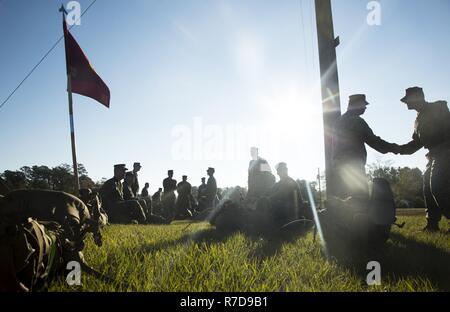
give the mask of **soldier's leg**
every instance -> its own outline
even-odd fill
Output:
[[[344,199],[348,197],[352,197],[357,198],[364,200],[369,200],[368,189],[368,182],[364,164],[359,162],[351,161],[346,161],[342,162],[338,165],[337,172],[336,181],[339,186],[339,196]]]
[[[431,170],[431,191],[442,214],[448,219],[450,219],[450,151],[438,155],[434,158]]]
[[[172,220],[175,218],[176,212],[176,200],[177,200],[175,195],[168,197],[167,217],[168,216],[167,218]]]
[[[163,217],[158,215],[152,214],[147,217],[147,223],[154,224],[170,224],[170,221],[169,221]]]
[[[145,200],[147,207],[148,210],[150,214],[153,213],[153,205],[152,201],[150,197],[147,197],[143,200]]]
[[[146,219],[146,216],[144,210],[138,200],[130,200],[129,201],[125,201],[126,206],[127,204],[127,209],[131,218],[134,220],[137,220],[140,224],[145,223]]]
[[[147,204],[147,201],[143,199],[142,199],[138,200],[138,201],[142,208],[146,217],[147,217],[151,214],[151,210]]]
[[[110,223],[127,223],[131,220],[124,220],[127,218],[124,216],[124,212],[122,212],[126,209],[119,203],[111,203],[108,207],[107,211],[108,219]]]
[[[152,214],[158,215],[162,215],[162,206],[161,202],[152,202]]]
[[[191,203],[188,197],[183,197],[178,207],[178,216],[182,219],[191,218],[192,216],[191,209]]]
[[[423,181],[423,188],[424,198],[427,210],[427,226],[424,230],[437,230],[439,222],[441,219],[442,214],[440,209],[436,202],[431,190],[431,173],[432,161],[430,161],[427,166],[427,168],[424,174]]]

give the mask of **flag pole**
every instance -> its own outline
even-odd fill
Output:
[[[71,137],[72,158],[73,162],[73,166],[75,181],[75,186],[77,187],[76,192],[77,190],[77,193],[80,188],[77,159],[76,154],[75,132],[74,129],[73,108],[73,104],[71,86],[71,76],[69,72],[67,75],[67,80],[68,84],[67,89],[68,94],[69,110],[70,125]]]
[[[78,192],[80,189],[79,176],[78,171],[78,167],[76,153],[75,132],[74,128],[73,107],[71,76],[70,71],[66,67],[67,75],[67,90],[68,94],[69,112],[70,125],[71,139],[71,146],[72,154],[73,168],[76,188],[75,192]],[[63,5],[62,4],[59,10],[62,14],[63,22],[67,13]],[[63,36],[66,36],[65,32]],[[66,57],[67,59],[67,54]]]

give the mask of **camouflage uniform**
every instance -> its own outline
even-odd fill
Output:
[[[2,219],[0,221],[0,292],[16,292],[43,291],[48,288],[48,283],[54,278],[56,273],[64,267],[61,257],[62,253],[60,241],[57,237],[59,234],[57,230],[51,231],[35,220],[30,218],[21,222],[13,222]]]
[[[207,207],[206,199],[206,195],[207,185],[203,182],[198,188],[198,192],[197,197],[198,205],[197,209],[199,212],[204,211]]]
[[[113,177],[104,183],[100,190],[100,194],[107,213],[111,221],[111,222],[122,223],[122,222],[127,223],[135,220],[143,224],[146,220],[145,214],[141,206],[138,201],[134,200],[125,200],[124,198],[123,185],[120,181]]]
[[[190,183],[186,181],[181,181],[183,182],[178,183],[177,188],[178,197],[176,203],[176,218],[180,218],[182,219],[190,217],[192,217],[192,197],[191,193],[192,187]]]
[[[163,184],[164,192],[162,198],[163,212],[163,216],[167,219],[173,219],[175,215],[176,196],[175,193],[176,188],[177,184],[177,181],[169,177],[163,180]]]
[[[139,162],[135,162],[133,165],[133,170],[132,172],[133,176],[133,180],[131,184],[131,189],[134,195],[134,197],[137,197],[139,192],[139,187],[138,172],[141,168],[141,164]]]
[[[270,197],[272,208],[272,216],[273,220],[278,226],[282,226],[292,221],[297,220],[300,216],[304,216],[304,212],[302,208],[303,204],[303,199],[301,195],[301,191],[299,186],[297,182],[289,177],[287,177],[282,179],[273,186]]]
[[[334,127],[332,149],[334,174],[335,182],[338,189],[338,196],[344,198],[352,196],[364,199],[368,199],[368,185],[365,167],[367,160],[367,153],[365,143],[374,149],[383,154],[394,151],[398,145],[386,142],[379,137],[375,135],[364,119],[350,111],[347,112],[338,118]]]
[[[443,215],[450,220],[450,112],[445,101],[439,101],[432,103],[426,103],[423,109],[418,114],[415,123],[412,141],[405,145],[401,146],[401,154],[408,155],[412,154],[424,147],[429,150],[429,162],[424,177],[424,193],[428,210],[427,218],[431,224],[437,225]]]
[[[161,191],[158,190],[158,191],[153,194],[151,200],[152,198],[152,212],[156,214],[162,215],[161,198]]]
[[[132,185],[131,185],[125,180],[122,185],[123,191],[123,196],[124,200],[132,200],[136,198],[136,197],[132,189]]]
[[[138,174],[139,173],[135,172],[132,174],[134,175],[134,179],[132,184],[131,185],[131,190],[135,198],[138,195],[139,191],[139,185]]]
[[[151,213],[151,200],[149,199],[138,199],[133,191],[133,184],[130,185],[126,179],[123,184],[123,196],[124,200],[129,201],[138,201],[143,210],[145,214],[147,219],[150,217]]]
[[[269,194],[276,181],[275,176],[271,173],[271,169],[268,163],[265,159],[259,157],[255,160],[251,160],[249,164],[248,179],[248,190],[247,197],[251,200],[255,200]]]
[[[144,187],[141,191],[141,196],[144,198],[149,197],[149,195],[148,188]]]
[[[81,225],[87,222],[91,217],[88,207],[79,199],[73,195],[62,192],[45,190],[18,190],[8,193],[5,197],[5,203],[2,208],[0,213],[5,216],[31,217],[41,221],[53,221],[58,223],[66,229],[70,227],[69,232],[73,232],[73,240],[78,239],[81,231]]]
[[[207,209],[215,207],[215,203],[217,196],[217,183],[215,178],[213,177],[215,176],[210,176],[208,179],[205,193],[206,197],[206,201],[205,201]]]
[[[65,264],[73,260],[80,261],[82,257],[82,251],[84,247],[84,238],[88,232],[94,233],[94,239],[97,245],[101,246],[101,237],[99,231],[99,225],[105,225],[107,221],[106,216],[102,213],[98,200],[95,205],[92,199],[86,204],[76,197],[63,192],[40,190],[19,190],[8,193],[6,197],[2,199],[0,206],[0,238],[1,242],[0,247],[0,290],[8,290],[27,291],[45,289],[46,284],[57,270],[65,268]]]

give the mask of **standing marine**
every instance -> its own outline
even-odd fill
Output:
[[[414,87],[406,89],[406,95],[400,100],[407,105],[408,109],[417,111],[412,140],[408,144],[401,146],[400,154],[405,155],[410,155],[423,148],[429,149],[427,170],[424,175],[424,192],[427,208],[427,225],[424,230],[433,232],[439,230],[439,223],[443,215],[450,220],[450,112],[446,101],[439,101],[431,103],[426,101],[423,89],[418,87]]]
[[[139,188],[138,173],[142,167],[140,163],[139,162],[135,162],[133,165],[133,181],[131,185],[131,189],[135,197],[137,196],[139,192]]]
[[[252,147],[250,152],[252,159],[249,164],[248,175],[248,190],[247,197],[250,202],[254,202],[260,198],[269,195],[271,190],[275,183],[276,179],[272,173],[271,168],[269,164],[265,159],[260,157],[258,148]]]
[[[218,189],[217,188],[217,184],[216,180],[214,176],[215,172],[215,169],[210,167],[207,171],[207,175],[209,176],[206,186],[205,195],[206,193],[206,209],[213,208],[215,207],[216,203],[217,193]]]
[[[368,186],[368,182],[365,168],[367,160],[367,155],[366,144],[381,153],[385,154],[389,152],[395,153],[399,153],[399,146],[396,144],[389,143],[374,134],[372,130],[366,122],[361,116],[365,113],[368,103],[364,94],[357,94],[350,96],[347,112],[338,118],[334,127],[332,141],[332,155],[334,174],[334,182],[337,187],[337,196],[341,198],[353,197],[355,199],[368,200],[369,196]]]
[[[166,218],[172,220],[175,216],[176,195],[175,193],[177,185],[177,180],[173,179],[174,171],[172,170],[168,170],[168,176],[167,178],[163,180],[163,186],[164,192],[162,197],[163,215]]]
[[[201,184],[198,188],[197,199],[198,204],[197,209],[198,212],[204,211],[207,207],[206,198],[206,189],[207,191],[206,179],[207,178],[203,177],[201,179]]]
[[[178,197],[176,203],[176,212],[175,219],[184,219],[192,217],[192,209],[193,203],[192,196],[191,191],[192,193],[192,188],[191,184],[187,181],[188,177],[184,175],[181,182],[177,184],[177,189]]]
[[[145,198],[149,197],[149,190],[148,192],[149,187],[149,183],[145,183],[145,185],[143,189],[141,191],[141,197]]]

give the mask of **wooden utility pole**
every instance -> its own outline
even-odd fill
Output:
[[[326,193],[328,198],[336,193],[336,187],[333,181],[332,152],[332,132],[335,121],[341,115],[340,102],[340,97],[338,73],[336,57],[336,48],[339,44],[339,37],[335,37],[334,32],[331,3],[330,0],[315,0],[316,18],[318,41],[321,81],[322,102],[323,110],[324,132],[326,177]]]

